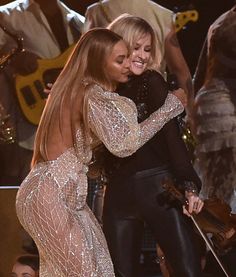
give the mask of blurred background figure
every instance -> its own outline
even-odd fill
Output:
[[[7,118],[8,122],[7,127],[11,127],[13,138],[1,139],[0,150],[0,185],[19,185],[28,172],[31,159],[35,132],[44,106],[46,97],[43,92],[46,83],[53,82],[59,72],[59,68],[62,68],[70,51],[69,46],[76,42],[80,36],[83,25],[84,17],[67,7],[61,1],[53,0],[49,1],[39,0],[21,1],[15,1],[0,7],[0,56],[6,55],[16,48],[23,48],[24,52],[19,49],[11,58],[8,64],[1,68],[0,75],[1,99],[1,118]]]
[[[10,276],[13,277],[38,277],[39,275],[39,257],[35,255],[22,255],[17,258],[13,266],[12,271]]]
[[[222,223],[227,221],[230,227],[225,234],[224,240],[231,241],[226,249],[220,248],[219,253],[224,264],[226,265],[231,276],[236,276],[235,268],[234,264],[236,256],[236,250],[233,241],[235,241],[236,197],[236,93],[236,41],[235,37],[236,25],[236,4],[233,8],[223,14],[210,26],[207,37],[202,50],[194,78],[194,85],[196,96],[195,100],[194,131],[197,141],[195,165],[202,181],[202,186],[201,195],[203,199],[208,199],[212,204],[216,203],[218,207],[217,210],[222,212],[227,206],[227,215],[221,217]],[[209,252],[206,261],[206,272],[214,275],[212,276],[224,276]]]
[[[21,1],[14,1],[0,7],[0,57],[10,57],[7,62],[3,63],[4,59],[1,59],[0,76],[1,97],[0,104],[0,186],[19,186],[22,181],[29,172],[35,133],[45,101],[45,96],[43,93],[43,88],[47,82],[53,82],[55,77],[59,72],[58,68],[62,67],[71,49],[69,46],[74,44],[80,36],[83,25],[84,17],[69,8],[61,1],[53,0],[47,1],[39,0]],[[22,241],[24,249],[36,253],[37,249],[29,236],[25,234],[25,240]]]
[[[236,88],[236,40],[234,34],[236,30],[236,5],[231,10],[225,13],[216,20],[210,27],[205,45],[195,76],[195,88],[200,87],[203,81],[203,84],[200,90],[196,91],[195,107],[196,111],[194,123],[195,123],[195,133],[198,143],[196,151],[196,164],[203,183],[201,194],[205,198],[217,198],[225,202],[231,206],[232,213],[236,214],[236,112],[236,98],[235,94]],[[204,53],[207,53],[207,59],[204,63]]]

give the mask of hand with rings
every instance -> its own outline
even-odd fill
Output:
[[[188,201],[188,205],[187,209],[186,206],[183,206],[183,213],[189,216],[193,213],[198,214],[202,209],[204,205],[204,203],[199,197],[196,193],[192,192],[187,192],[186,190],[185,195]]]

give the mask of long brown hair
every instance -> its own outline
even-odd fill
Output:
[[[160,65],[160,49],[158,49],[157,37],[153,29],[149,23],[145,20],[140,17],[134,16],[126,13],[121,15],[114,20],[109,24],[107,28],[112,31],[121,36],[126,43],[129,48],[130,54],[132,51],[134,46],[136,41],[137,41],[145,35],[148,34],[152,35],[151,36],[151,55],[150,60],[148,64],[147,69],[153,69],[158,70]]]
[[[107,76],[105,68],[106,59],[111,52],[115,44],[123,38],[109,30],[102,28],[96,28],[84,34],[77,43],[74,50],[61,73],[54,84],[42,115],[36,135],[32,162],[32,166],[41,161],[48,161],[48,142],[51,132],[52,126],[59,120],[60,133],[62,137],[62,125],[63,105],[69,100],[70,110],[71,128],[73,143],[75,146],[76,138],[76,124],[83,124],[84,128],[88,131],[88,123],[84,114],[83,101],[86,94],[86,84],[96,83],[101,85],[103,87],[111,87],[111,82]],[[76,104],[76,117],[73,112]]]

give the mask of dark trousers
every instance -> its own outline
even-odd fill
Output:
[[[194,242],[194,233],[191,225],[187,217],[182,214],[182,210],[171,205],[162,195],[163,190],[160,182],[166,177],[170,175],[167,170],[162,170],[158,168],[140,172],[125,181],[117,179],[110,180],[105,196],[103,224],[104,230],[108,245],[114,265],[115,271],[117,277],[140,277],[139,262],[144,225],[144,221],[152,231],[156,240],[162,249],[171,266],[176,277],[201,277],[202,275],[198,250]]]

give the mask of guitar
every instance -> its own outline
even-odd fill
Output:
[[[73,43],[67,50],[57,57],[52,59],[38,59],[38,70],[26,76],[21,75],[17,75],[15,79],[15,83],[16,93],[17,98],[22,111],[27,120],[34,125],[38,125],[39,123],[42,112],[46,103],[46,99],[48,95],[44,92],[45,87],[47,83],[53,83],[56,79],[66,62],[74,47]]]
[[[174,22],[175,24],[175,28],[176,32],[180,31],[188,22],[193,21],[191,22],[196,22],[198,20],[199,16],[198,12],[195,10],[186,10],[188,11],[180,12],[176,13],[175,16]]]

